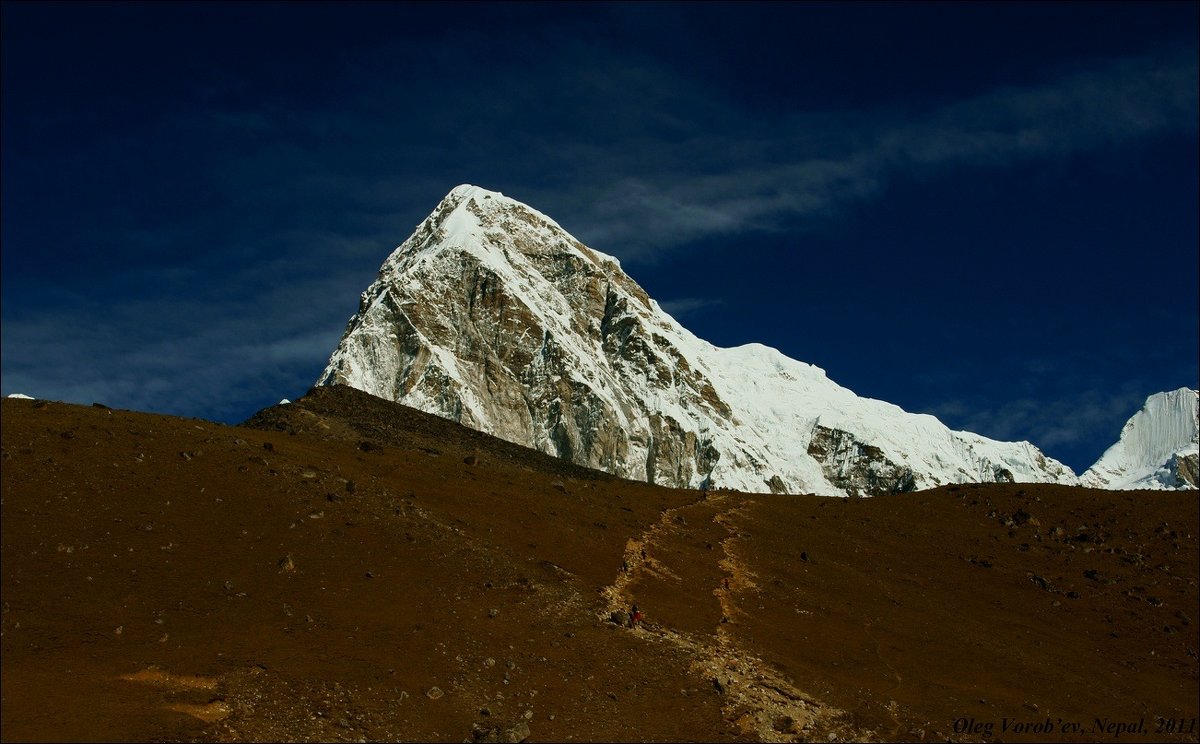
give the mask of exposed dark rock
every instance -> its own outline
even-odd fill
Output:
[[[522,721],[510,727],[488,727],[475,724],[472,730],[471,741],[477,744],[518,744],[528,739],[531,734],[530,728],[526,722]]]
[[[834,485],[843,489],[852,496],[872,496],[916,491],[914,474],[910,468],[897,465],[887,458],[878,447],[859,441],[854,435],[847,432],[818,425],[814,428],[808,448],[808,453],[820,463],[827,479]]]
[[[796,733],[796,722],[794,718],[785,715],[776,718],[772,723],[772,727],[776,732],[784,734]]]
[[[1174,457],[1173,468],[1176,478],[1176,487],[1188,487],[1195,488],[1200,487],[1200,455],[1194,453],[1186,455]]]
[[[1015,482],[1012,472],[1006,468],[996,465],[998,466],[993,466],[992,475],[992,481],[1000,483],[1011,483]]]

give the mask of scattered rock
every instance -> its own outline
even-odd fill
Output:
[[[773,722],[772,727],[777,733],[786,734],[795,733],[795,720],[790,716],[783,715],[777,718]]]
[[[493,727],[487,727],[477,724],[473,725],[471,741],[477,744],[518,744],[525,741],[530,735],[530,730],[528,724],[522,721],[509,728]]]
[[[266,451],[274,452],[274,447],[273,443],[269,442],[264,442],[263,447]]]
[[[289,553],[278,561],[280,572],[291,572],[296,570],[296,566],[294,562],[292,554]]]
[[[478,458],[474,455],[470,455],[464,458],[464,463],[468,465],[476,465],[478,462]]]
[[[426,691],[426,695],[429,699],[434,700],[438,700],[444,696],[444,692],[440,688],[436,686],[432,686]]]
[[[493,608],[488,610],[488,618],[495,618],[500,614],[498,609]]]

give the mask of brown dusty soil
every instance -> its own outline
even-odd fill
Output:
[[[6,741],[464,740],[528,736],[528,741],[827,741],[831,740],[1198,741],[1198,497],[1192,493],[1115,492],[1022,484],[947,487],[920,493],[861,500],[680,491],[625,481],[574,466],[346,388],[323,388],[290,405],[273,407],[242,426],[43,401],[3,400],[0,736]],[[646,622],[633,630],[610,622],[637,602]]]

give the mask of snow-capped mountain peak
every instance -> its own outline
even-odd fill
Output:
[[[830,380],[824,370],[757,343],[722,349],[696,337],[668,314],[622,271],[617,259],[584,246],[547,215],[499,193],[466,184],[453,189],[384,264],[376,281],[363,293],[359,307],[318,383],[341,383],[442,416],[500,437],[622,476],[682,487],[709,484],[749,491],[810,492],[834,495],[903,491],[945,483],[1002,480],[1077,482],[1074,473],[1027,443],[1006,443],[948,429],[932,416],[910,414],[893,405],[860,397]]]
[[[1119,438],[1081,478],[1083,486],[1122,489],[1172,489],[1197,487],[1197,465],[1200,458],[1200,424],[1198,418],[1200,391],[1184,388],[1149,396],[1142,408],[1129,419],[1123,427]]]

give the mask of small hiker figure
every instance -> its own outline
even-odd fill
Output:
[[[629,614],[628,627],[632,629],[639,626],[643,620],[644,616],[635,603],[631,608]]]
[[[709,490],[710,486],[710,479],[706,477],[705,479],[700,482],[699,487],[700,492],[701,500],[707,500]]]

